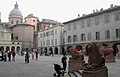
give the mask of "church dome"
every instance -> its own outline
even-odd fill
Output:
[[[18,7],[17,1],[16,3],[13,10],[10,12],[9,16],[22,16],[22,14]]]

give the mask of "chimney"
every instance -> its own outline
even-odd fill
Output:
[[[96,9],[96,12],[98,12],[98,9]]]
[[[95,13],[95,10],[93,10],[93,13]]]
[[[85,14],[81,15],[84,16],[85,16]]]
[[[110,8],[113,8],[113,4],[112,5],[111,3]]]
[[[101,8],[100,11],[103,11],[103,8]]]
[[[80,14],[78,14],[78,19],[80,16]]]

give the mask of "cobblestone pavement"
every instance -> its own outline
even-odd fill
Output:
[[[39,61],[34,60],[30,60],[30,63],[26,64],[24,62],[24,56],[16,56],[16,61],[14,62],[7,62],[9,61],[5,62],[0,62],[0,77],[53,77],[53,73],[55,72],[53,68],[53,63],[57,63],[61,65],[60,60],[61,62],[60,58],[61,60],[62,55],[57,55],[53,56],[40,56],[38,60]],[[106,65],[108,68],[109,77],[120,77],[120,59],[116,59],[116,62],[114,63],[106,63]],[[86,57],[85,60],[87,60]],[[67,57],[69,57],[68,55]]]
[[[24,56],[16,56],[16,61],[14,62],[7,62],[9,61],[5,62],[0,62],[0,77],[53,77],[53,73],[55,72],[53,68],[53,63],[56,63],[61,64],[60,61],[60,60],[62,56],[63,55],[56,55],[54,56],[40,56],[38,60],[39,61],[34,60],[30,60],[30,63],[26,64],[24,62]]]

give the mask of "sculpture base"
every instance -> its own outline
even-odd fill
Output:
[[[116,56],[118,60],[119,58],[120,60],[120,52],[118,52]]]
[[[106,56],[105,58],[105,62],[108,63],[116,62],[115,61],[115,56]]]
[[[68,68],[68,72],[74,72],[72,71],[82,70],[84,66],[85,61],[81,60],[77,60],[71,59],[70,58]]]
[[[108,77],[108,70],[106,66],[100,68],[99,69],[93,70],[85,70],[82,72],[83,76],[84,77]]]

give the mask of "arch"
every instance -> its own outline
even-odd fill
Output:
[[[117,45],[120,45],[120,43],[114,43],[112,47],[114,51],[114,55],[115,57],[117,52],[118,54],[118,50]]]
[[[65,49],[63,45],[62,50],[62,52],[60,52],[64,55],[66,55]]]
[[[20,52],[20,47],[18,45],[16,50],[19,55]]]
[[[51,54],[53,54],[53,50],[51,46],[49,49],[49,50]]]
[[[78,49],[82,50],[82,46],[80,45],[78,45],[74,48],[80,48]]]
[[[6,51],[10,51],[10,47],[8,45],[6,48]]]
[[[58,54],[58,48],[56,46],[54,49],[54,53],[57,54]]]
[[[15,47],[13,45],[11,48],[12,53],[13,52],[15,52]]]
[[[4,47],[2,45],[1,47],[1,51],[4,51]]]

